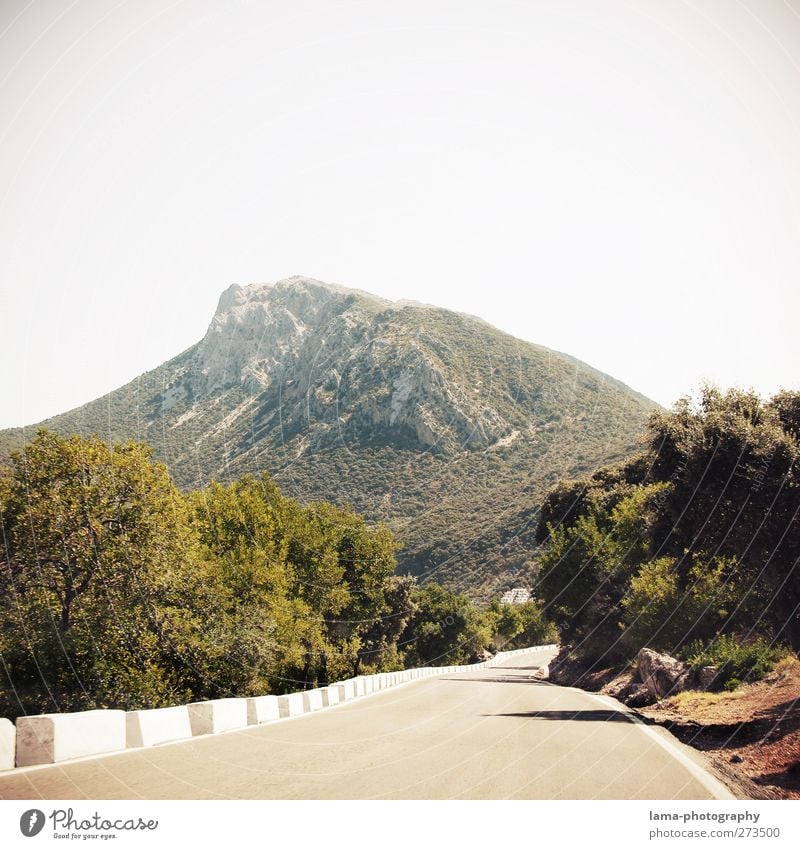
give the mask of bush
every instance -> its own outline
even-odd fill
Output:
[[[530,646],[557,643],[559,638],[558,631],[554,625],[546,619],[540,605],[534,601],[518,605],[521,623],[521,630],[509,640],[507,646],[502,647],[507,649],[525,648]]]
[[[705,645],[697,639],[686,647],[684,657],[695,674],[704,666],[716,666],[719,670],[716,680],[717,686],[728,690],[734,690],[743,683],[748,683],[762,678],[772,670],[776,663],[789,653],[785,648],[772,645],[762,638],[758,638],[745,642],[730,634],[717,637]]]
[[[800,546],[800,525],[789,520],[800,508],[800,393],[781,393],[766,403],[754,393],[705,387],[698,399],[681,399],[671,411],[654,412],[647,429],[645,452],[622,467],[601,469],[587,479],[558,485],[544,500],[537,537],[543,547],[535,589],[545,602],[545,609],[575,653],[598,663],[617,657],[632,658],[644,644],[674,654],[694,643],[697,656],[714,650],[716,634],[748,633],[752,626],[762,638],[786,640],[794,649],[800,648],[800,584],[793,578]],[[738,662],[752,678],[770,657],[749,646],[722,658],[728,679],[740,676],[729,669]]]
[[[676,558],[664,557],[645,563],[631,580],[627,594],[622,601],[625,641],[633,655],[645,645],[673,654],[690,643],[708,641],[721,631],[738,607],[742,609],[746,591],[737,580],[737,562],[732,559],[699,557],[689,569],[686,581],[682,586]]]

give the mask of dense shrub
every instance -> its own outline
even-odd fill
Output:
[[[761,637],[742,641],[733,634],[724,635],[705,643],[700,640],[695,640],[685,648],[683,655],[695,673],[705,666],[714,666],[718,668],[715,685],[728,690],[736,689],[740,684],[760,679],[770,672],[777,662],[788,654],[788,650],[782,647],[774,646]]]
[[[745,592],[737,580],[736,562],[718,558],[709,562],[697,562],[689,569],[687,581],[682,583],[676,557],[663,557],[644,563],[630,581],[628,592],[622,600],[624,641],[633,655],[642,647],[654,645],[674,653],[697,636],[716,633],[728,621]]]
[[[537,586],[546,610],[577,655],[596,664],[632,658],[641,646],[685,654],[687,644],[725,648],[725,680],[729,683],[761,673],[771,657],[759,642],[749,642],[735,655],[736,635],[754,631],[758,637],[800,648],[800,587],[797,554],[800,549],[800,446],[798,439],[800,393],[783,392],[766,402],[751,392],[706,387],[697,399],[681,399],[672,410],[652,414],[645,437],[646,450],[623,467],[602,469],[583,481],[559,483],[544,500],[537,537],[544,545]]]
[[[531,601],[521,604],[504,604],[494,601],[488,611],[495,634],[494,641],[498,647],[507,650],[554,643],[558,642],[558,631],[554,624],[545,618],[541,605],[537,602]]]

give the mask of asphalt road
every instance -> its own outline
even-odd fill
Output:
[[[316,713],[240,731],[54,766],[30,768],[0,775],[0,799],[220,799],[372,799],[495,799],[691,799],[734,798],[700,766],[700,758],[661,729],[636,724],[620,704],[572,689],[553,686],[534,678],[535,670],[553,654],[542,651],[515,657],[494,668],[413,682]]]

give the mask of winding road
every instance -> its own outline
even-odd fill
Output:
[[[695,799],[734,798],[720,782],[704,770],[699,755],[679,743],[663,729],[642,725],[620,703],[581,691],[549,685],[534,675],[554,655],[552,649],[512,657],[497,667],[415,681],[315,713],[239,731],[52,766],[19,769],[0,776],[0,799],[283,799],[497,799]]]

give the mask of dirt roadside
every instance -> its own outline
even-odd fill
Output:
[[[688,691],[650,706],[636,709],[642,716],[669,729],[679,739],[704,753],[718,771],[750,798],[781,798],[800,799],[800,660],[790,658],[783,661],[762,681],[744,685],[732,692],[715,693]]]
[[[733,692],[686,691],[648,705],[641,705],[642,688],[634,671],[602,670],[586,671],[570,665],[562,666],[556,682],[611,696],[625,702],[647,722],[665,727],[683,742],[703,753],[709,764],[735,792],[745,798],[762,799],[800,799],[800,660],[788,657],[760,682],[742,685]]]

